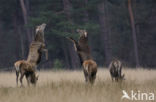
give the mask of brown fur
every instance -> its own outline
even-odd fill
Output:
[[[85,60],[92,59],[90,52],[90,49],[88,43],[88,35],[86,30],[82,30],[78,29],[77,31],[80,35],[80,37],[78,41],[79,49],[77,52],[78,52],[79,58],[80,56],[82,60],[85,61]]]
[[[38,76],[37,78],[35,72],[36,64],[35,63],[31,63],[27,61],[23,60],[18,60],[20,61],[15,62],[14,67],[15,65],[16,75],[16,82],[18,86],[18,78],[20,73],[20,80],[21,86],[23,86],[23,82],[22,81],[24,76],[26,76],[26,79],[29,87],[30,83],[31,83],[35,85],[36,85],[36,83],[38,79]]]
[[[95,61],[91,60],[87,60],[83,62],[83,68],[86,82],[88,82],[88,81],[92,84],[93,84],[96,78],[97,69],[97,65]]]
[[[86,31],[87,30],[80,30],[78,29],[77,31],[80,35],[80,37],[78,41],[78,42],[73,39],[74,38],[69,37],[71,38],[67,38],[72,41],[74,44],[75,51],[76,51],[80,59],[81,64],[83,67],[83,69],[85,77],[86,82],[94,83],[95,77],[96,79],[97,66],[96,62],[92,60],[91,54],[90,53],[90,49],[88,45],[88,35]]]
[[[72,41],[74,45],[75,50],[77,53],[80,59],[81,65],[82,65],[85,60],[92,59],[90,52],[90,49],[88,45],[88,36],[86,30],[80,30],[78,29],[77,31],[80,35],[80,37],[78,41],[78,42],[71,37],[69,38],[68,39]]]
[[[47,25],[43,23],[42,25],[38,26],[37,25],[35,39],[30,45],[29,52],[27,60],[29,62],[39,64],[41,60],[42,52],[45,52],[46,58],[47,61],[48,59],[48,50],[46,49],[45,48],[44,31],[44,30],[46,26]]]
[[[35,41],[45,43],[44,34],[44,30],[46,26],[46,24],[44,22],[43,24],[36,27]]]
[[[43,25],[37,26],[36,31],[36,33],[34,41],[32,41],[32,43],[30,45],[29,52],[27,60],[22,60],[15,62],[14,67],[15,65],[16,71],[16,81],[18,86],[18,81],[19,73],[21,74],[20,81],[21,82],[21,86],[23,85],[22,82],[22,80],[25,74],[27,81],[29,86],[30,81],[32,84],[36,84],[37,78],[35,74],[35,70],[37,66],[40,62],[41,60],[42,52],[44,51],[46,55],[46,59],[48,60],[48,51],[49,50],[45,49],[44,31],[44,30],[46,26],[46,24],[41,24]]]
[[[110,76],[111,74],[112,82],[115,78],[115,81],[122,80],[124,79],[124,74],[122,75],[121,76],[122,72],[122,63],[118,60],[116,59],[112,61],[109,66]]]
[[[44,23],[42,25],[37,26],[37,28],[36,28],[35,40],[33,42],[35,42],[37,45],[36,47],[37,47],[38,50],[38,46],[40,46],[40,50],[38,51],[40,53],[38,57],[38,64],[40,62],[41,56],[42,55],[42,52],[45,52],[46,60],[48,60],[48,51],[45,46],[44,31],[45,30],[46,24]],[[32,43],[31,46],[35,45]],[[38,44],[37,43],[38,43]],[[36,51],[35,51],[36,52]],[[31,55],[30,56],[31,56]],[[36,58],[37,58],[37,57]]]
[[[39,64],[41,60],[42,53],[45,49],[44,50],[45,46],[44,44],[39,42],[35,42],[33,41],[30,46],[29,51],[28,57],[27,60],[29,62]],[[49,55],[46,55],[46,59],[48,59],[47,56]]]

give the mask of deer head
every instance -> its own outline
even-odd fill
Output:
[[[38,80],[39,75],[36,76],[35,73],[31,75],[31,77],[30,82],[35,85],[36,85],[36,84]]]
[[[35,41],[43,42],[44,44],[44,30],[46,26],[46,24],[44,23],[41,25],[36,27]]]
[[[87,31],[85,30],[77,29],[77,31],[80,35],[80,37],[87,37],[88,35],[87,36]]]
[[[44,32],[44,30],[46,26],[46,24],[44,23],[36,27],[36,34],[39,32]]]

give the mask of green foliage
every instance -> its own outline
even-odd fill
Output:
[[[79,38],[79,34],[76,31],[76,29],[85,29],[88,31],[89,39],[89,43],[91,50],[92,55],[97,62],[99,66],[104,64],[105,60],[105,55],[103,43],[101,36],[102,35],[100,26],[99,17],[98,4],[104,1],[102,0],[88,0],[87,4],[84,0],[70,0],[72,8],[70,11],[71,15],[71,19],[68,18],[64,11],[64,5],[62,0],[27,0],[28,4],[26,6],[28,10],[29,20],[28,25],[24,25],[22,12],[19,0],[0,0],[0,38],[2,38],[0,42],[0,52],[2,53],[0,56],[0,66],[6,65],[5,61],[8,61],[7,65],[12,66],[14,61],[19,58],[21,51],[21,44],[20,33],[24,39],[24,45],[27,45],[26,41],[27,41],[26,32],[25,28],[29,27],[31,29],[38,25],[42,23],[46,23],[45,35],[46,43],[49,53],[50,60],[61,59],[61,61],[59,60],[54,61],[54,62],[63,64],[61,67],[68,67],[64,65],[66,65],[71,64],[70,60],[70,49],[69,45],[72,45],[71,42],[66,39],[66,37],[72,37],[77,40]],[[127,1],[119,0],[105,0],[105,9],[108,11],[106,16],[108,22],[104,22],[109,29],[111,48],[113,57],[116,57],[123,60],[131,65],[134,65],[134,53],[131,28],[128,10],[127,5]],[[132,0],[132,6],[135,20],[137,29],[137,36],[139,52],[139,56],[141,63],[145,66],[156,66],[155,62],[156,58],[155,50],[156,50],[155,44],[156,44],[155,36],[156,14],[156,0]],[[69,60],[69,63],[67,64],[65,60]],[[27,46],[23,48],[27,49]],[[27,54],[28,50],[26,50],[26,54]],[[34,32],[34,28],[33,31],[30,32]]]
[[[62,63],[59,59],[55,59],[53,65],[54,69],[57,69],[58,70],[63,68],[63,64]]]

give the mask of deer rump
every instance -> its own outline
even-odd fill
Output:
[[[122,72],[122,63],[118,60],[114,60],[110,63],[109,68],[110,73],[113,81],[114,77],[117,82],[119,79],[121,79],[119,80],[124,79],[124,74],[122,75],[121,76]]]
[[[83,68],[86,82],[88,82],[88,80],[91,84],[94,83],[94,82],[96,78],[97,69],[97,65],[95,61],[91,60],[87,60],[83,62]]]
[[[78,41],[74,40],[72,37],[68,37],[69,40],[73,42],[75,50],[77,53],[79,57],[81,65],[83,66],[83,70],[85,78],[86,83],[87,82],[91,82],[89,83],[93,84],[96,78],[97,69],[97,65],[95,61],[92,60],[92,55],[91,57],[90,49],[88,43],[88,35],[86,31],[87,30],[82,30],[78,29],[77,31],[80,35],[80,37]]]
[[[20,73],[20,78],[21,86],[23,86],[22,80],[25,75],[28,83],[28,86],[30,82],[35,85],[37,80],[38,80],[38,76],[37,78],[35,74],[36,64],[31,63],[25,60],[20,60],[16,62],[15,61],[14,67],[15,65],[16,75],[16,82],[18,86],[18,78]]]

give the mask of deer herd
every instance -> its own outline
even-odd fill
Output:
[[[23,85],[22,80],[25,75],[28,85],[29,86],[31,82],[32,85],[36,85],[38,79],[38,75],[36,75],[36,73],[37,65],[40,63],[41,59],[42,53],[45,52],[46,60],[48,60],[48,50],[46,49],[44,35],[44,30],[46,26],[46,24],[44,23],[38,26],[37,26],[34,39],[31,43],[29,47],[29,51],[28,58],[25,60],[20,60],[15,62],[14,65],[16,73],[16,82],[18,87],[18,81],[19,79],[22,87]],[[80,60],[81,65],[83,68],[84,75],[86,83],[88,83],[92,84],[95,82],[97,70],[98,67],[96,63],[93,59],[91,55],[90,49],[88,45],[88,35],[86,30],[77,29],[77,31],[80,36],[78,41],[75,40],[71,37],[67,37],[67,39],[71,41],[73,43],[75,51],[77,54]],[[123,80],[124,78],[124,73],[122,76],[122,64],[120,60],[115,59],[110,63],[109,68],[110,74],[113,82],[114,78],[115,80],[116,81]],[[19,77],[20,74],[20,79]]]

